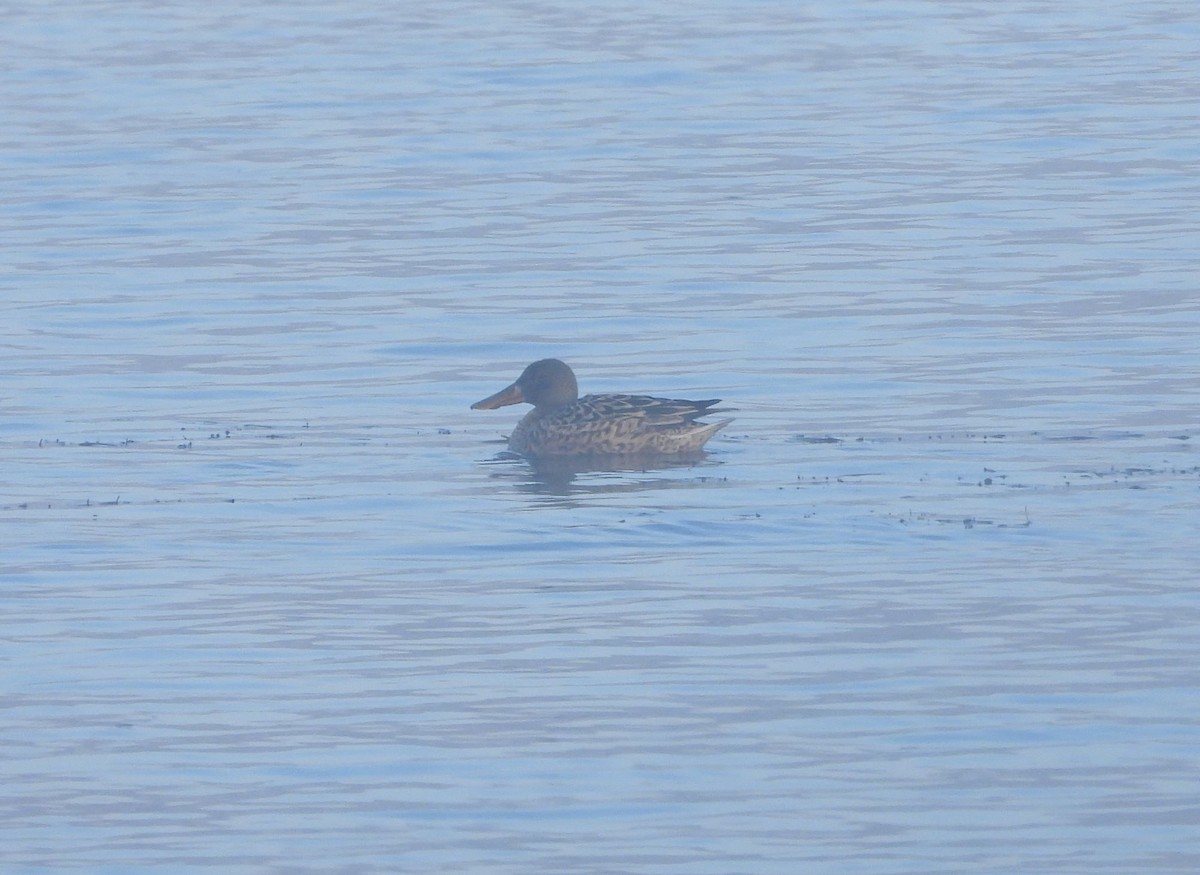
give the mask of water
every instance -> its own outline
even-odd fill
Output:
[[[217,1],[192,9],[133,3],[5,12],[0,220],[4,231],[0,527],[4,871],[846,872],[850,873],[1196,871],[1199,602],[1195,593],[1200,314],[1195,278],[1197,16],[1189,3],[633,5],[237,6]],[[469,411],[537,357],[571,361],[585,390],[724,398],[737,417],[700,464],[647,470],[545,471],[495,457],[520,411]]]

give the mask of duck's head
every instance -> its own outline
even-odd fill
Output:
[[[549,408],[572,402],[578,398],[577,381],[571,368],[558,359],[543,359],[529,365],[515,382],[498,392],[472,405],[472,409],[491,409],[523,402],[532,404],[536,407]]]

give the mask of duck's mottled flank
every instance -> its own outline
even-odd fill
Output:
[[[733,419],[704,423],[695,421],[706,414],[720,412],[718,399],[695,401],[622,394],[596,394],[579,397],[574,374],[566,364],[556,359],[546,359],[530,364],[514,383],[497,393],[472,405],[472,409],[491,409],[524,401],[535,406],[518,424],[508,440],[509,451],[530,457],[552,457],[594,455],[685,455],[699,453],[706,442]]]

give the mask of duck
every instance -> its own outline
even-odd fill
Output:
[[[695,401],[626,394],[591,394],[580,397],[574,371],[559,359],[548,358],[531,363],[511,385],[471,405],[472,409],[487,410],[526,402],[534,406],[519,422],[508,439],[509,452],[534,459],[587,456],[683,456],[699,454],[710,438],[734,420],[730,418],[710,423],[696,422],[700,417],[728,410],[714,407],[721,399]]]

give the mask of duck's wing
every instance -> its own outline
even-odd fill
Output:
[[[634,419],[649,427],[666,427],[689,424],[706,414],[723,412],[729,408],[715,408],[721,399],[698,400],[669,399],[651,396],[619,394],[598,394],[585,396],[577,401],[578,411],[585,418],[597,421],[608,421],[624,419]]]

